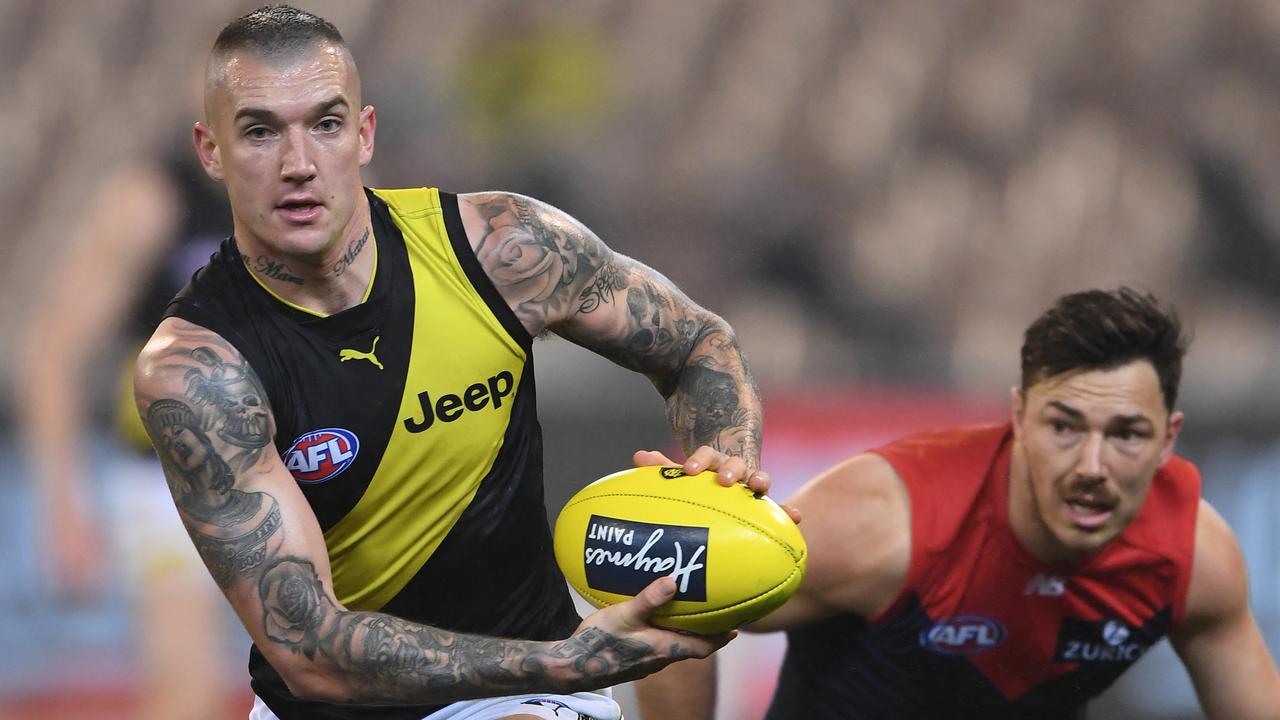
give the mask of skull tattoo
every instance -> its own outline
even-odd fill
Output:
[[[209,370],[193,368],[186,373],[187,395],[198,407],[205,411],[207,430],[216,427],[217,436],[229,444],[248,449],[256,449],[264,446],[269,442],[268,404],[265,393],[255,376],[243,366],[223,362],[213,349],[201,346],[192,351],[192,356]]]

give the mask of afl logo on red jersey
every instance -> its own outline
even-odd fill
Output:
[[[927,649],[944,654],[961,655],[969,655],[989,650],[997,646],[1004,639],[1005,631],[999,622],[989,617],[974,615],[967,615],[937,622],[920,636],[920,644]]]
[[[283,455],[284,464],[299,483],[312,484],[328,481],[346,470],[354,461],[359,449],[359,440],[353,432],[339,428],[326,428],[306,433],[298,438]]]

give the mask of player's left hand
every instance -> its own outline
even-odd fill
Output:
[[[663,453],[655,450],[638,450],[633,456],[633,462],[638,467],[660,465],[681,465],[687,474],[695,474],[705,471],[716,471],[718,482],[727,487],[738,481],[760,495],[767,495],[771,485],[771,479],[766,471],[749,468],[744,459],[726,454],[704,445],[698,448],[681,463],[674,462]],[[800,514],[796,508],[781,503],[781,506],[796,524],[800,523]]]

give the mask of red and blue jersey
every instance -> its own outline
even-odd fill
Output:
[[[1012,433],[1007,425],[956,429],[904,439],[874,451],[891,463],[907,488],[911,504],[911,560],[906,580],[891,606],[872,619],[845,614],[789,631],[787,656],[768,718],[898,718],[1039,718],[1081,718],[1085,706],[1181,620],[1190,576],[1200,481],[1193,464],[1175,455],[1158,470],[1142,508],[1121,535],[1085,561],[1067,566],[1040,562],[1019,543],[1008,521],[1009,462]]]

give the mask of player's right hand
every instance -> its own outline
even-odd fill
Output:
[[[638,450],[633,455],[633,462],[636,467],[681,465],[687,474],[695,474],[704,470],[717,472],[717,479],[723,485],[730,486],[736,481],[741,482],[759,495],[768,495],[772,482],[770,476],[761,469],[750,470],[743,459],[722,453],[708,446],[700,446],[681,463],[675,462],[659,450]],[[793,506],[783,503],[778,504],[798,526],[801,521],[800,511]]]
[[[558,654],[567,653],[581,659],[573,664],[588,674],[599,678],[601,687],[644,677],[678,660],[707,657],[736,637],[736,631],[713,635],[699,635],[661,628],[648,623],[650,616],[676,595],[676,582],[669,577],[662,577],[654,581],[633,598],[602,609],[585,618],[573,635],[561,643]]]

